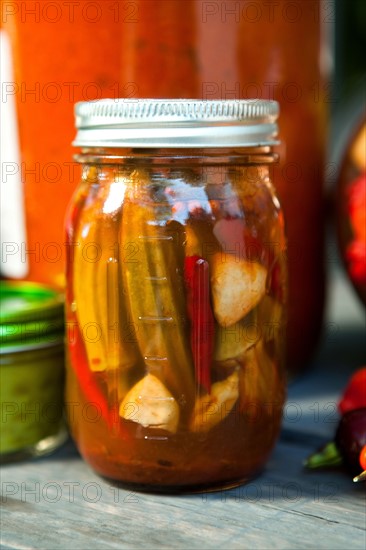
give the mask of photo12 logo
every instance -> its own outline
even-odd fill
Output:
[[[96,101],[105,97],[106,91],[101,85],[93,81],[82,83],[76,81],[64,82],[58,82],[54,81],[46,82],[16,82],[12,81],[8,82],[1,82],[1,101],[5,104],[8,100],[14,96],[22,103],[52,103],[65,102],[73,105],[76,101]],[[121,83],[116,81],[111,84],[107,89],[108,96],[116,101],[122,98],[127,99],[136,98],[139,92],[138,85],[134,82]]]
[[[52,481],[42,483],[40,482],[25,482],[5,481],[1,483],[1,500],[2,504],[6,504],[12,499],[16,499],[24,503],[41,503],[54,504],[62,500],[72,504],[82,501],[89,503],[96,503],[102,501],[108,503],[139,504],[139,498],[136,493],[123,491],[115,487],[93,481],[85,483],[78,481],[64,481],[60,482]]]
[[[285,2],[276,0],[241,0],[223,1],[217,0],[215,1],[203,1],[201,4],[201,21],[208,24],[217,21],[224,23],[246,23],[251,24],[263,22],[264,23],[274,23],[285,22],[290,24],[294,24],[309,16],[309,9],[314,22],[335,23],[335,5],[334,0],[324,0],[320,4],[318,0],[290,0]]]
[[[16,19],[23,24],[30,22],[37,23],[41,23],[56,24],[60,22],[74,24],[82,21],[91,24],[95,24],[104,20],[108,20],[112,23],[134,23],[138,22],[139,12],[139,6],[137,2],[129,1],[110,1],[106,0],[94,1],[85,0],[75,1],[34,1],[30,0],[18,1],[3,0],[1,8],[1,22],[4,24],[10,23]]]

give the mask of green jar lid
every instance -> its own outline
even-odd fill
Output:
[[[0,353],[6,353],[44,347],[58,343],[63,340],[64,326],[64,297],[62,293],[48,286],[36,283],[0,281]]]

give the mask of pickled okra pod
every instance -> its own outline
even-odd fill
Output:
[[[129,388],[129,380],[131,373],[131,366],[137,369],[141,360],[136,343],[126,338],[126,328],[129,316],[126,304],[119,301],[119,290],[120,286],[118,268],[118,258],[114,257],[113,252],[118,241],[118,225],[113,218],[103,217],[103,224],[99,220],[103,203],[106,199],[101,188],[95,201],[92,206],[85,206],[81,213],[75,236],[76,242],[74,255],[73,268],[76,274],[74,278],[73,293],[79,331],[82,336],[88,364],[89,371],[104,373],[109,379],[110,393],[117,391],[118,399],[122,399]],[[94,169],[89,169],[88,178],[92,181],[97,177]],[[97,332],[97,336],[92,338],[87,336],[90,327]],[[95,257],[87,256],[93,252]]]
[[[102,318],[100,308],[100,294],[102,287],[98,283],[100,276],[98,262],[91,261],[87,256],[89,249],[100,246],[101,238],[99,224],[95,218],[97,206],[93,204],[92,206],[85,205],[81,213],[75,233],[76,245],[74,251],[73,269],[75,274],[73,287],[74,307],[76,314],[80,333],[82,337],[90,369],[95,372],[105,370],[107,365],[106,335],[101,329]],[[93,325],[99,334],[99,338],[93,339],[86,335],[88,327]],[[105,283],[104,290],[108,287]],[[105,295],[101,298],[105,301]],[[93,293],[89,290],[93,288]]]
[[[132,261],[127,261],[121,264],[123,286],[126,291],[139,349],[144,361],[147,374],[155,375],[177,401],[182,402],[188,410],[193,406],[195,391],[194,377],[191,352],[185,335],[186,329],[186,308],[183,275],[183,256],[181,252],[184,235],[182,226],[175,222],[160,224],[158,218],[160,208],[149,195],[148,185],[143,189],[143,173],[135,171],[131,176],[137,187],[140,203],[134,200],[134,189],[132,185],[125,195],[120,232],[121,250],[132,244],[135,248],[136,254]]]

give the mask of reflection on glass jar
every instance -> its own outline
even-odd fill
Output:
[[[67,297],[68,342],[67,401],[80,406],[69,409],[70,428],[82,455],[101,474],[141,488],[165,491],[195,490],[233,486],[253,476],[264,465],[278,435],[285,393],[284,358],[287,282],[283,215],[270,180],[270,169],[276,158],[271,148],[278,104],[274,102],[199,102],[183,101],[138,102],[129,106],[106,101],[99,106],[79,105],[77,145],[84,147],[76,159],[83,164],[83,178],[68,213],[67,229],[69,249]],[[103,134],[111,141],[114,130],[115,146],[102,148]],[[99,135],[95,148],[89,145]]]

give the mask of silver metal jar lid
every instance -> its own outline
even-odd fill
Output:
[[[73,145],[79,147],[185,148],[212,147],[237,147],[275,145],[278,130],[276,122],[280,108],[277,102],[257,99],[245,100],[138,99],[104,99],[98,101],[77,103],[75,107],[77,134]]]

